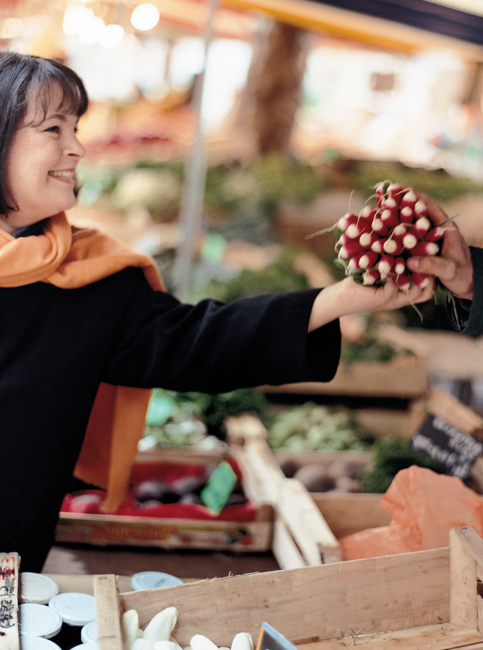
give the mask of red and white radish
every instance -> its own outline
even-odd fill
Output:
[[[379,258],[379,255],[375,252],[370,250],[360,256],[359,260],[359,264],[360,268],[367,269],[371,268],[375,265]]]
[[[424,288],[430,285],[432,278],[423,274],[412,273],[407,267],[408,257],[415,256],[438,255],[440,248],[441,240],[444,234],[444,228],[433,223],[428,215],[427,206],[423,200],[418,199],[415,191],[400,184],[384,181],[376,185],[375,192],[377,207],[367,205],[357,214],[349,212],[339,219],[336,225],[341,234],[336,246],[338,260],[355,280],[367,286],[379,286],[392,277],[401,291],[408,291],[412,284]]]
[[[411,277],[413,283],[417,286],[421,288],[426,288],[430,283],[430,276],[426,274],[416,273],[418,272],[412,272]]]
[[[378,268],[381,278],[386,278],[391,271],[394,265],[395,257],[385,254],[380,259],[378,263]]]
[[[367,249],[371,248],[372,244],[379,239],[379,236],[374,232],[366,232],[361,235],[359,239],[359,243],[363,248]]]
[[[400,275],[406,271],[406,264],[405,259],[401,257],[396,257],[394,263],[394,271],[396,275]]]
[[[404,249],[402,241],[393,238],[389,238],[384,241],[383,245],[383,249],[385,253],[392,255],[400,255]]]
[[[362,280],[364,285],[369,286],[376,284],[380,279],[380,275],[378,270],[376,269],[368,269],[363,273],[362,278]]]
[[[419,239],[423,239],[429,231],[431,227],[431,223],[427,217],[420,217],[414,224],[412,231],[414,232]]]
[[[396,284],[401,291],[405,291],[405,292],[409,291],[411,285],[411,281],[407,275],[403,273],[404,274],[397,275],[395,280]]]

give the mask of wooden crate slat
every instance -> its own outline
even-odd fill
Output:
[[[283,519],[278,515],[276,515],[274,525],[272,545],[272,552],[281,570],[282,569],[288,569],[301,568],[307,566],[306,562]]]
[[[174,633],[176,639],[184,648],[195,633],[205,634],[219,646],[230,646],[235,634],[242,631],[252,634],[252,639],[257,640],[261,623],[266,620],[294,643],[306,642],[316,637],[331,638],[350,635],[353,628],[368,634],[449,621],[449,548],[407,554],[295,569],[207,580],[162,589],[121,594],[122,609],[137,609],[142,628],[164,607],[175,606],[179,612],[178,623]]]
[[[341,646],[350,648],[355,647],[361,650],[386,650],[391,647],[400,650],[447,650],[470,646],[481,643],[483,639],[480,633],[472,629],[466,628],[448,623],[434,625],[417,627],[388,634],[386,633],[362,636],[353,636],[300,645],[298,650],[341,650]]]
[[[93,585],[96,604],[96,615],[99,650],[120,650],[122,647],[121,618],[122,612],[120,601],[118,585],[116,576],[108,574],[94,576]]]
[[[277,543],[275,549],[275,556],[280,566],[287,568],[300,567],[299,556],[303,556],[306,566],[315,566],[324,562],[341,561],[341,550],[338,542],[307,490],[298,480],[285,478],[278,462],[266,441],[267,433],[259,419],[253,416],[243,416],[239,418],[229,418],[226,423],[233,456],[257,487],[258,496],[268,501],[285,524],[285,528],[278,531]],[[294,543],[290,544],[287,538],[288,532],[292,535]],[[272,541],[272,552],[275,545]],[[244,430],[248,434],[244,438]],[[283,556],[285,550],[287,555]]]
[[[366,529],[389,525],[392,519],[388,512],[381,507],[381,494],[368,494],[364,493],[358,494],[331,492],[333,493],[312,493],[311,496],[334,535],[338,539],[354,534]]]

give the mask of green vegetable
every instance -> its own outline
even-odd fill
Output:
[[[286,411],[274,417],[273,421],[268,427],[268,444],[273,449],[284,449],[294,451],[318,451],[333,452],[350,450],[355,451],[365,451],[369,449],[369,443],[363,439],[363,433],[356,428],[351,412],[331,409],[309,402],[299,406],[291,407]]]
[[[376,441],[373,446],[372,450],[374,465],[373,469],[362,473],[359,477],[365,492],[372,493],[385,493],[396,475],[400,470],[408,468],[414,465],[431,469],[434,471],[438,471],[433,460],[424,455],[414,452],[411,448],[409,439],[383,438]]]
[[[250,389],[241,389],[217,395],[193,392],[182,393],[160,389],[155,389],[151,398],[148,410],[144,437],[151,436],[158,446],[183,445],[195,445],[208,435],[213,435],[222,440],[226,439],[226,430],[224,424],[225,418],[249,411],[257,414],[262,417],[267,408],[266,398],[261,392]]]

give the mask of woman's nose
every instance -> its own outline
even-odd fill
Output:
[[[68,140],[70,141],[66,145],[66,151],[67,155],[81,158],[85,156],[86,151],[84,147],[75,134]]]

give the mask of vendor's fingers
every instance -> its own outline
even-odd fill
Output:
[[[412,271],[417,265],[417,271],[423,273],[431,274],[438,278],[454,295],[461,298],[472,299],[474,279],[473,276],[473,268],[471,264],[460,264],[454,258],[426,256],[425,257],[413,258],[407,261],[408,266]]]
[[[443,257],[435,256],[424,256],[420,257],[412,257],[407,260],[407,265],[410,270],[420,273],[428,274],[437,277],[443,282],[451,280],[455,278],[458,268],[457,264],[454,260]]]
[[[444,255],[448,252],[454,255],[462,255],[469,260],[471,257],[468,245],[457,227],[455,223],[449,223],[443,227],[444,235],[442,249],[442,254]]]

